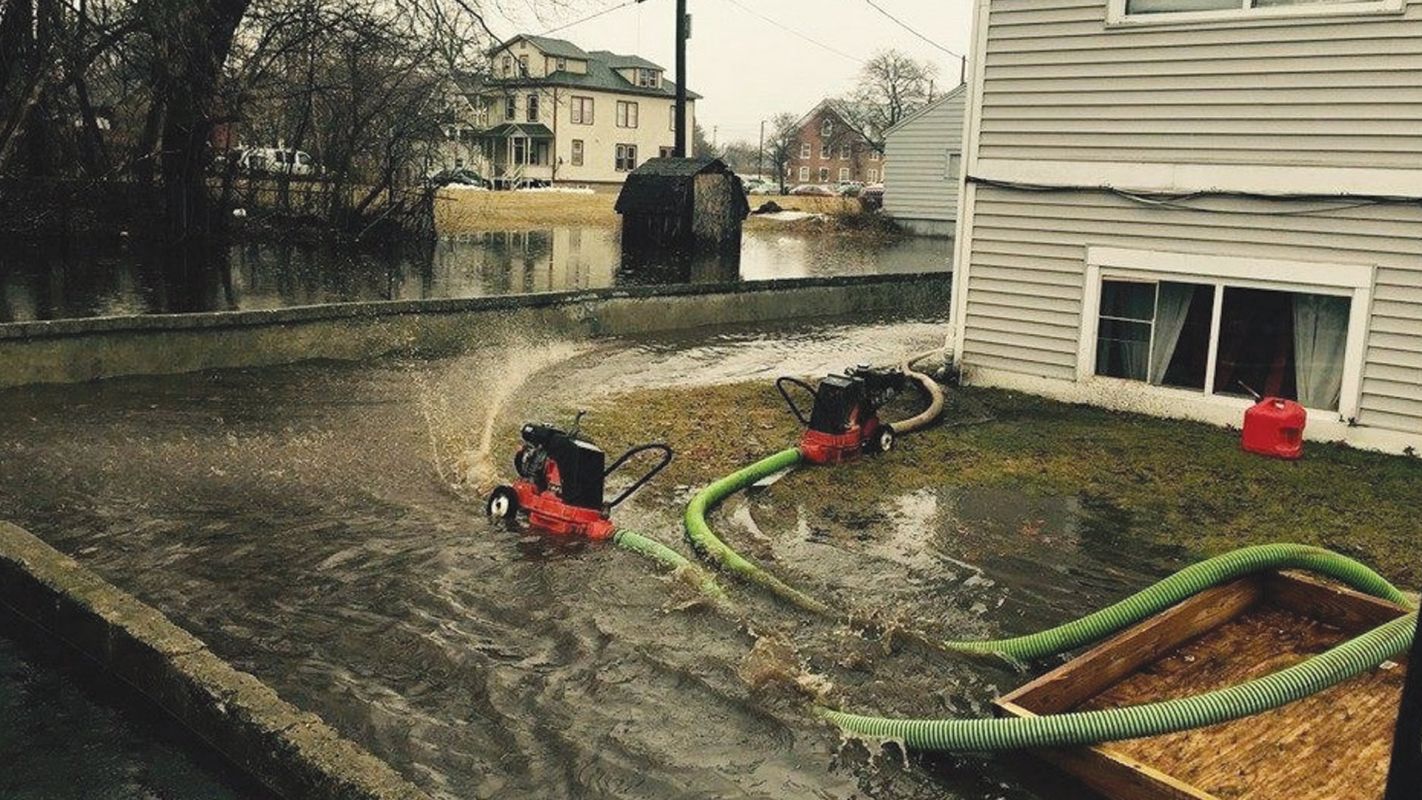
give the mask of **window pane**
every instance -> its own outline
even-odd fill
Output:
[[[1145,381],[1147,377],[1152,327],[1150,323],[1107,319],[1102,318],[1098,331],[1096,374],[1106,376]]]
[[[1099,316],[1148,321],[1154,318],[1156,283],[1131,282],[1106,280],[1102,282],[1101,307]]]
[[[1160,282],[1151,363],[1151,380],[1153,384],[1201,390],[1205,388],[1213,309],[1214,287],[1209,285]]]
[[[1247,395],[1246,386],[1262,395],[1294,399],[1311,408],[1333,410],[1339,407],[1351,300],[1342,297],[1227,287],[1224,294],[1214,390],[1223,394]]]
[[[1245,7],[1243,0],[1127,0],[1127,13],[1132,14],[1191,12],[1236,9],[1241,9]]]

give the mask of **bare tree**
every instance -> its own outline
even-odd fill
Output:
[[[783,112],[773,117],[769,122],[766,133],[765,144],[766,157],[778,175],[781,193],[785,194],[787,173],[793,154],[799,149],[800,143],[798,122],[800,118],[793,113]]]
[[[937,67],[930,62],[917,60],[898,50],[884,50],[876,53],[861,70],[858,85],[850,96],[841,101],[840,105],[851,121],[880,147],[885,131],[930,101],[933,84],[937,74]]]

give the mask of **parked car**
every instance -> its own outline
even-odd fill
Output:
[[[838,192],[841,196],[852,197],[857,197],[865,187],[865,183],[858,181],[843,181],[838,184]]]
[[[884,186],[881,182],[864,186],[857,196],[859,200],[862,208],[868,211],[878,210],[883,207]]]
[[[475,171],[465,168],[442,169],[431,174],[426,177],[426,185],[437,188],[452,185],[489,188],[489,182]]]
[[[836,190],[826,185],[814,184],[803,184],[797,186],[790,190],[789,194],[799,196],[838,196]]]
[[[781,193],[779,184],[771,181],[758,182],[748,189],[748,194],[755,195],[778,195]]]
[[[300,177],[308,177],[317,174],[318,168],[313,158],[304,151],[285,148],[250,148],[243,151],[238,161],[239,166],[243,171],[255,174],[273,175],[284,174]]]

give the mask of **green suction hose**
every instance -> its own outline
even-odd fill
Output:
[[[1121,708],[1024,718],[948,720],[875,718],[822,709],[817,713],[852,734],[903,741],[906,747],[924,750],[969,752],[1082,745],[1172,733],[1227,722],[1272,710],[1357,676],[1402,653],[1410,646],[1418,618],[1413,612],[1289,668],[1227,688],[1194,696]]]
[[[674,550],[655,540],[629,530],[619,529],[614,535],[613,540],[615,544],[627,550],[653,559],[687,576],[701,592],[718,605],[729,605],[730,601],[722,588],[713,577]]]
[[[798,465],[802,461],[798,448],[788,448],[718,480],[696,494],[688,505],[684,516],[686,537],[697,551],[723,568],[759,585],[800,608],[818,614],[830,614],[834,611],[830,606],[785,583],[755,563],[743,557],[716,536],[706,521],[706,512],[729,496],[778,471]]]
[[[1127,598],[1089,615],[1057,627],[1025,636],[990,641],[952,641],[943,643],[947,649],[965,653],[1000,654],[1024,661],[1064,652],[1099,640],[1208,588],[1249,574],[1282,569],[1303,569],[1330,577],[1365,593],[1405,606],[1410,604],[1403,594],[1375,572],[1357,561],[1321,548],[1291,544],[1271,544],[1243,548],[1194,564]]]

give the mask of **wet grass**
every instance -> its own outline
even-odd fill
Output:
[[[865,512],[891,487],[905,489],[970,485],[1049,495],[1077,495],[1092,503],[1122,510],[1134,533],[1157,543],[1180,546],[1204,556],[1251,544],[1287,541],[1323,546],[1359,558],[1413,590],[1422,579],[1422,565],[1416,557],[1419,532],[1418,500],[1422,497],[1422,459],[1371,453],[1331,444],[1309,443],[1304,460],[1286,463],[1241,452],[1236,432],[1205,425],[1108,411],[993,390],[953,390],[945,425],[904,439],[893,454],[835,469],[812,470],[771,490],[788,504],[804,504],[830,516]],[[604,402],[588,417],[584,430],[610,450],[650,439],[664,439],[679,451],[679,457],[650,491],[677,496],[793,443],[800,432],[769,383],[634,392]],[[991,421],[958,425],[988,415]]]

